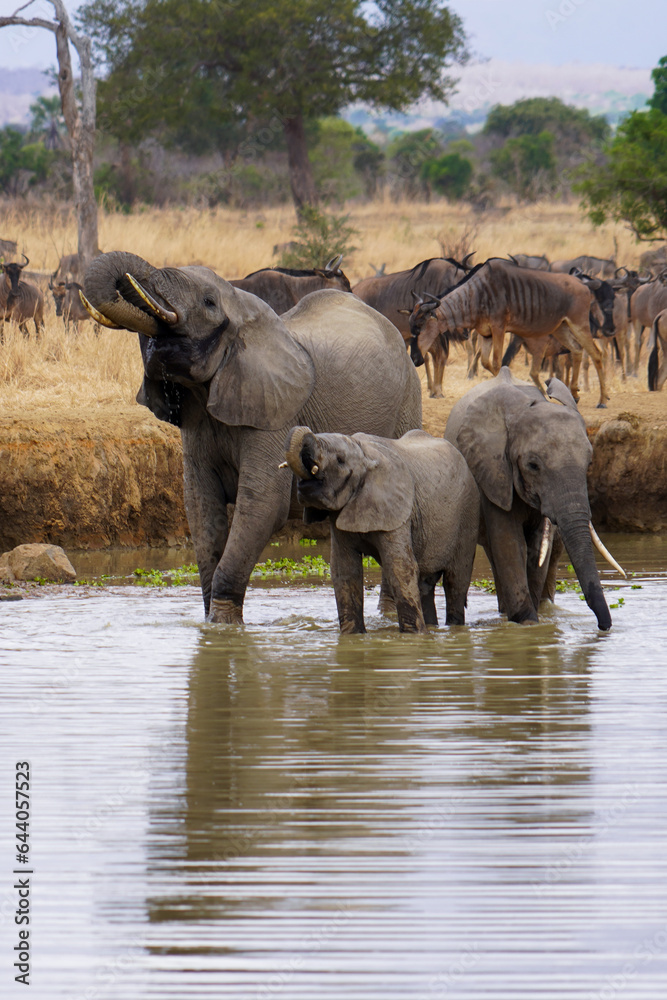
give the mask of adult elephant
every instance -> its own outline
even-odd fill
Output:
[[[205,610],[209,620],[222,623],[241,623],[244,598],[251,572],[272,533],[301,512],[291,471],[280,468],[287,431],[295,424],[308,425],[317,431],[364,432],[394,438],[421,426],[421,385],[398,331],[384,317],[348,293],[335,290],[314,291],[281,317],[256,296],[234,287],[205,266],[156,269],[135,254],[114,252],[95,257],[85,276],[85,294],[94,316],[104,325],[138,331],[145,375],[137,400],[161,418],[180,427],[183,445],[185,505],[200,573]],[[235,503],[232,525],[228,524],[227,507]]]
[[[492,567],[498,598],[499,610],[514,622],[538,621],[538,607],[543,596],[554,597],[556,561],[564,543],[587,602],[603,631],[611,628],[611,618],[595,564],[594,543],[619,571],[592,528],[586,475],[593,455],[585,424],[567,387],[555,378],[547,383],[552,401],[546,400],[535,384],[516,381],[505,366],[495,378],[476,386],[454,405],[445,428],[445,438],[457,446],[465,458],[481,493],[482,530],[480,538]],[[560,538],[555,543],[551,526],[557,526]],[[553,405],[554,398],[564,405]]]

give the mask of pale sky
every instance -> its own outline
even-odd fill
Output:
[[[558,66],[575,62],[613,66],[653,68],[660,57],[667,54],[667,0],[515,0],[451,0],[449,5],[463,20],[472,49],[476,56],[528,63]],[[47,68],[55,64],[55,41],[50,33],[40,29],[6,28],[0,31],[0,67],[8,69],[23,67]],[[35,0],[24,13],[33,15],[50,16],[53,8],[46,0]],[[22,5],[22,0],[0,0],[0,14],[9,15]],[[83,0],[68,0],[68,8],[71,14],[82,5]],[[245,8],[251,13],[253,0],[245,0]]]

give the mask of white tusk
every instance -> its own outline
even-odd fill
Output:
[[[319,466],[315,464],[311,469],[311,475],[316,475],[316,474],[319,470]]]
[[[287,468],[289,463],[286,461],[285,461],[280,464],[279,463],[278,469],[282,469]]]
[[[589,522],[589,529],[593,543],[600,553],[610,564],[614,568],[625,578],[627,578],[627,574],[606,548],[597,534],[591,522]]]
[[[539,554],[538,566],[541,568],[545,561],[551,539],[551,522],[546,516],[544,519],[543,532]]]
[[[88,300],[82,291],[79,289],[79,296],[82,303],[88,312],[95,321],[101,325],[111,329],[122,329],[97,310]]]

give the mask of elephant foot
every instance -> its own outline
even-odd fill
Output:
[[[212,598],[210,606],[210,610],[207,619],[209,623],[242,625],[243,621],[242,606],[228,599],[218,599]]]

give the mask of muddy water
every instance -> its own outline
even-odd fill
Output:
[[[0,604],[2,846],[0,878],[0,996],[105,999],[260,998],[372,1000],[454,997],[500,1000],[665,1000],[667,991],[667,538],[610,536],[606,541],[634,576],[626,582],[604,573],[615,626],[604,636],[575,592],[559,594],[557,605],[533,628],[500,621],[491,594],[471,592],[467,626],[405,637],[376,615],[377,581],[369,580],[366,636],[339,637],[331,588],[326,583],[253,586],[248,597],[245,629],[205,626],[196,588],[55,588],[18,603]],[[16,761],[30,761],[30,994],[14,981],[17,905],[13,787]],[[134,554],[129,561],[147,567],[151,554]]]

